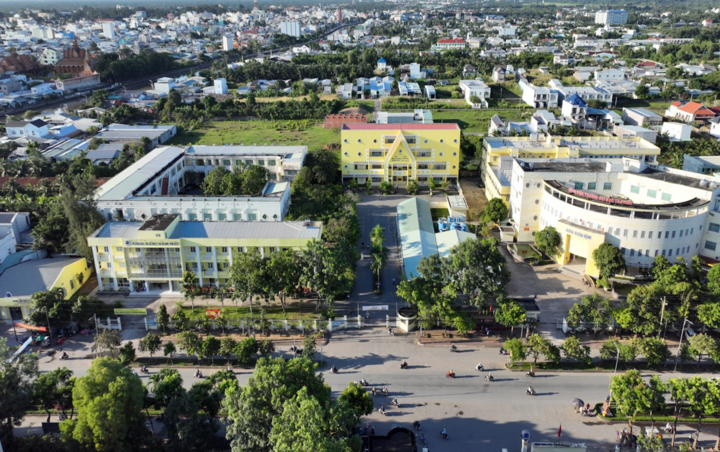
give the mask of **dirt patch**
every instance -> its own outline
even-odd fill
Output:
[[[479,213],[484,210],[488,202],[487,197],[486,199],[484,188],[480,188],[478,184],[482,181],[480,177],[473,177],[471,178],[464,178],[460,180],[460,185],[464,196],[468,205],[469,212],[468,217],[468,221],[477,221],[479,218]]]
[[[362,107],[349,107],[351,108],[347,108],[340,111],[341,114],[362,114],[364,115],[369,113],[370,112],[366,109]]]

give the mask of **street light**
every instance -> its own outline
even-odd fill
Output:
[[[682,342],[682,341],[684,334],[686,323],[691,323],[689,324],[694,325],[693,322],[689,321],[685,316],[679,342],[678,349],[676,356],[674,371],[677,371],[677,366],[681,348]]]

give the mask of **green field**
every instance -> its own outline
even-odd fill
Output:
[[[173,145],[189,145],[193,144],[210,145],[242,144],[247,145],[306,145],[310,151],[322,148],[325,144],[340,143],[340,129],[324,129],[321,121],[314,120],[294,121],[264,121],[210,121],[205,123],[199,128],[173,138],[168,144]]]
[[[490,119],[497,113],[504,121],[517,121],[523,119],[523,110],[509,110],[499,111],[488,109],[484,110],[452,111],[433,111],[433,120],[437,123],[457,123],[464,133],[487,133]],[[528,110],[525,114],[524,120],[529,118],[532,112]]]
[[[297,304],[292,303],[286,307],[286,312],[283,312],[282,308],[278,306],[267,306],[256,302],[253,307],[253,319],[260,319],[262,310],[264,309],[264,319],[282,320],[286,319],[291,320],[297,320],[302,319],[306,321],[310,321],[321,317],[308,305],[304,305],[300,310]],[[231,321],[235,321],[243,319],[249,320],[250,316],[250,311],[249,307],[241,306],[236,307],[232,301],[226,301],[224,311],[225,317]],[[205,301],[200,300],[196,300],[194,313],[190,307],[183,307],[182,309],[189,319],[194,320],[207,317]],[[212,308],[221,308],[214,301]]]

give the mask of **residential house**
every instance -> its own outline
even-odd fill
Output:
[[[492,74],[492,78],[494,82],[502,82],[506,81],[506,68],[500,65],[496,65],[493,69]]]
[[[471,65],[469,64],[464,66],[462,75],[463,77],[464,78],[474,77],[478,74],[477,73],[476,69]]]
[[[661,130],[663,122],[663,117],[658,114],[642,108],[629,108],[625,107],[622,112],[622,118],[625,123],[629,125],[637,126],[657,130]]]
[[[425,95],[427,99],[431,100],[435,100],[437,97],[435,87],[431,85],[426,85],[425,88]]]
[[[11,120],[6,123],[6,130],[8,137],[13,138],[25,137],[34,138],[43,138],[49,136],[48,123],[40,119],[37,119],[29,122],[25,121],[13,121]]]
[[[413,79],[425,79],[427,74],[426,71],[422,71],[419,63],[412,63],[408,66],[410,66],[410,78]]]
[[[709,120],[710,126],[710,135],[711,135],[717,138],[720,138],[720,116],[716,116],[716,117]]]
[[[387,61],[383,58],[381,57],[377,62],[377,70],[381,71],[385,71],[387,67]]]
[[[346,100],[353,99],[354,85],[351,83],[347,83],[336,86],[336,94],[341,98]]]
[[[690,102],[674,101],[665,112],[665,116],[669,118],[674,118],[688,123],[693,122],[702,122],[707,121],[717,116],[715,112],[706,107],[700,103],[692,101]]]
[[[605,70],[595,70],[594,75],[594,79],[598,81],[603,80],[601,81],[606,81],[623,80],[625,77],[625,72],[617,69],[609,69]]]
[[[568,119],[575,123],[584,121],[587,116],[587,103],[577,94],[572,94],[563,100],[561,113],[563,119]]]
[[[486,99],[491,98],[491,89],[481,80],[460,80],[458,84],[464,95],[466,102],[474,108],[487,108],[488,104]],[[473,102],[473,97],[479,98],[481,102]]]
[[[446,38],[438,41],[436,45],[432,47],[435,50],[460,49],[464,49],[466,45],[466,41],[461,38]]]
[[[526,79],[522,79],[518,82],[523,93],[522,98],[524,102],[534,108],[542,109],[558,107],[558,93],[546,87],[538,87],[530,83]]]
[[[661,134],[666,136],[672,141],[691,141],[691,135],[692,127],[688,124],[669,122],[663,124],[661,131]]]
[[[553,63],[556,64],[564,66],[571,66],[575,64],[575,59],[574,55],[570,54],[556,54],[553,58]]]

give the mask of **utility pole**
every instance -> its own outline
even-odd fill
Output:
[[[660,325],[662,328],[662,325],[664,317],[664,311],[667,303],[666,298],[664,295],[662,299],[661,317],[660,321]],[[659,336],[661,334],[658,334],[658,338]]]
[[[48,327],[49,343],[51,347],[52,345],[52,334],[51,329],[48,312],[47,307],[45,308],[47,323]]]
[[[685,316],[679,342],[676,357],[674,371],[677,371],[677,366],[681,348],[683,336],[684,336],[685,327],[686,323],[691,323],[689,324],[693,325],[693,322],[689,321]]]
[[[614,345],[617,351],[616,359],[616,363],[614,372],[613,377],[615,377],[616,376],[619,359],[620,350],[618,346],[616,341],[613,341],[613,345]]]

